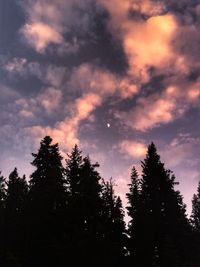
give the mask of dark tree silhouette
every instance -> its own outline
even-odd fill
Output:
[[[140,225],[140,239],[143,245],[140,253],[141,258],[137,266],[187,266],[189,256],[188,255],[186,234],[189,229],[188,223],[185,212],[185,206],[183,203],[180,193],[174,189],[175,182],[175,178],[171,173],[171,171],[165,169],[164,164],[160,161],[160,157],[157,152],[155,145],[152,143],[148,148],[147,154],[145,159],[142,163],[141,197],[142,219]]]
[[[191,221],[192,225],[196,231],[198,231],[200,234],[200,181],[197,188],[197,194],[194,194],[192,201],[192,208]]]
[[[58,144],[53,144],[51,137],[47,136],[41,141],[39,150],[36,154],[32,154],[34,158],[32,164],[35,168],[27,186],[26,177],[20,178],[16,168],[9,176],[8,181],[0,174],[0,226],[2,230],[0,241],[0,266],[20,267],[69,266],[79,267],[83,265],[89,266],[109,266],[162,267],[199,267],[200,258],[200,182],[192,201],[193,206],[190,224],[186,216],[186,209],[180,192],[175,189],[176,182],[175,177],[171,171],[166,169],[159,156],[153,142],[148,148],[146,157],[142,163],[142,175],[140,179],[134,166],[132,170],[129,191],[126,195],[128,202],[127,210],[130,220],[126,231],[124,220],[124,212],[121,199],[115,195],[112,179],[105,183],[97,170],[99,163],[93,164],[88,156],[84,157],[76,144],[66,162],[66,169],[62,165],[62,158],[60,154]]]
[[[81,210],[82,210],[81,214],[82,220],[84,227],[83,227],[85,232],[89,235],[95,236],[98,237],[99,233],[99,222],[101,210],[101,192],[102,188],[100,184],[100,180],[101,178],[99,174],[96,169],[96,168],[100,167],[98,163],[92,164],[89,157],[85,157],[83,160],[83,164],[81,168],[80,192],[82,206],[81,204]]]
[[[80,258],[80,248],[79,243],[83,236],[83,232],[84,226],[83,219],[81,215],[82,211],[82,197],[80,189],[81,174],[81,170],[83,162],[82,157],[82,153],[76,144],[69,155],[66,161],[66,167],[65,171],[67,186],[68,197],[67,202],[68,203],[67,208],[68,220],[65,220],[66,236],[68,245],[69,257],[69,261],[73,262],[74,266],[78,265]]]
[[[32,154],[34,158],[32,164],[36,169],[31,176],[30,183],[30,188],[28,198],[28,212],[29,230],[29,243],[27,246],[29,249],[32,266],[45,266],[49,264],[54,266],[62,262],[62,257],[64,257],[63,246],[63,239],[65,235],[64,224],[66,205],[66,195],[64,174],[64,170],[61,162],[62,158],[60,154],[58,144],[52,144],[52,139],[47,135],[41,142],[39,150],[37,154]]]
[[[190,248],[191,252],[193,252],[191,257],[193,262],[195,266],[198,266],[200,261],[200,183],[199,181],[197,189],[197,193],[193,195],[192,202],[192,210],[191,217],[190,219],[193,231],[192,234],[192,239],[190,243]]]
[[[7,184],[7,188],[5,214],[5,226],[6,236],[5,241],[7,261],[10,265],[16,266],[19,265],[24,252],[23,250],[24,236],[24,215],[25,203],[28,191],[28,187],[25,176],[22,178],[19,177],[18,172],[16,167],[10,174]]]
[[[73,243],[73,239],[76,239],[76,235],[77,235],[82,226],[82,220],[79,213],[80,213],[81,197],[80,187],[81,177],[81,170],[83,162],[82,157],[82,153],[76,144],[72,150],[71,154],[68,154],[68,158],[66,161],[66,172],[65,170],[67,184],[68,200],[69,223],[68,228],[69,226],[69,234],[71,237],[71,241],[69,242]]]
[[[5,206],[6,190],[5,185],[6,187],[5,179],[2,175],[0,171],[0,211],[3,210],[4,210]]]
[[[102,188],[99,182],[101,178],[96,168],[100,167],[98,163],[92,164],[88,156],[83,159],[83,163],[81,167],[80,173],[79,196],[79,206],[77,210],[80,219],[79,232],[78,249],[80,252],[80,258],[84,262],[92,266],[97,263],[101,260],[99,248],[99,242],[101,238],[102,234],[101,223],[101,210],[102,206],[101,193]]]
[[[76,144],[72,150],[71,154],[68,154],[68,158],[66,161],[66,175],[69,192],[69,196],[75,197],[74,196],[77,194],[79,194],[80,188],[79,188],[81,176],[80,178],[80,170],[83,162],[82,159],[82,153]]]
[[[122,202],[120,198],[115,195],[114,188],[114,184],[111,178],[108,182],[103,181],[102,200],[103,200],[102,217],[102,224],[104,227],[104,244],[105,261],[111,266],[115,266],[119,264],[119,263],[123,264],[124,259],[126,250],[125,251],[126,241],[124,216],[124,212],[122,206]]]
[[[128,226],[128,233],[130,238],[129,241],[129,246],[128,246],[131,259],[132,262],[136,263],[140,261],[142,249],[142,246],[140,234],[139,234],[141,231],[140,227],[141,227],[143,221],[142,217],[142,213],[141,192],[141,184],[137,171],[135,167],[133,167],[131,173],[131,183],[127,186],[129,186],[129,193],[126,194],[128,200],[128,204],[127,208],[130,219]]]

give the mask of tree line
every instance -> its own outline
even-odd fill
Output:
[[[98,171],[99,163],[93,164],[88,156],[84,156],[76,144],[68,156],[64,167],[58,144],[54,144],[51,137],[47,136],[41,142],[38,152],[32,154],[33,160],[31,164],[35,167],[35,171],[31,174],[28,183],[25,176],[19,178],[17,167],[12,171],[7,180],[0,174],[0,266],[18,267],[71,266],[78,267],[82,266],[167,267],[200,267],[200,183],[192,200],[192,214],[189,219],[186,214],[186,208],[181,194],[175,187],[177,183],[174,175],[161,161],[155,145],[151,143],[148,147],[145,159],[141,163],[142,173],[140,178],[135,167],[133,166],[126,196],[128,201],[126,209],[130,219],[129,224],[125,224],[124,217],[125,211],[122,206],[122,201],[115,193],[113,180],[106,181],[102,179]]]

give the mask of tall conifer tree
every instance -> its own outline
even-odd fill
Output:
[[[10,265],[20,265],[22,260],[24,249],[24,218],[25,204],[28,191],[28,187],[25,176],[22,178],[19,177],[18,172],[16,167],[10,174],[7,184],[6,206],[5,215],[6,242],[7,256],[7,260]]]
[[[81,221],[80,229],[81,235],[79,241],[79,246],[82,256],[83,261],[91,266],[98,265],[101,260],[101,253],[99,249],[99,242],[102,236],[101,221],[101,213],[102,205],[101,194],[102,188],[100,182],[101,178],[96,168],[100,167],[98,163],[92,164],[89,157],[83,158],[83,163],[81,167],[80,175],[81,177],[79,187],[80,201],[80,205],[78,210]]]
[[[80,190],[79,188],[81,176],[80,178],[80,171],[82,164],[82,153],[76,144],[72,150],[71,154],[68,154],[68,158],[66,161],[67,165],[66,166],[66,175],[68,188],[69,192],[69,196],[70,196],[74,197],[77,193],[78,195]]]
[[[138,262],[141,256],[141,249],[142,243],[141,245],[140,229],[142,221],[143,221],[142,214],[141,205],[142,207],[141,198],[141,190],[140,186],[141,186],[137,171],[135,167],[133,166],[131,173],[131,183],[127,186],[129,186],[129,191],[126,195],[128,200],[128,204],[127,208],[130,219],[128,226],[128,233],[130,238],[129,241],[129,250],[131,258],[131,261]]]
[[[142,247],[140,263],[138,263],[138,266],[149,266],[147,267],[156,266],[187,266],[188,255],[187,246],[187,241],[185,237],[189,228],[185,212],[185,206],[183,203],[180,193],[174,189],[175,182],[175,178],[170,171],[165,169],[164,164],[160,161],[160,157],[157,152],[155,145],[152,143],[148,148],[147,154],[145,159],[142,163],[141,199],[142,217],[140,232],[141,241],[143,245]]]
[[[66,195],[64,174],[64,170],[62,164],[62,158],[60,154],[58,144],[52,144],[52,137],[47,136],[41,141],[39,150],[37,154],[32,154],[34,158],[32,164],[36,169],[31,176],[30,183],[30,187],[28,199],[29,212],[28,216],[30,229],[29,233],[32,240],[29,244],[31,247],[29,250],[32,256],[35,254],[33,265],[41,264],[59,264],[63,256],[63,239],[65,235],[64,223],[66,208]]]
[[[200,181],[197,188],[197,192],[198,193],[194,194],[192,201],[192,208],[191,221],[194,228],[194,229],[200,233]]]
[[[191,247],[191,251],[193,252],[194,266],[198,266],[200,261],[200,183],[199,181],[197,189],[197,193],[193,195],[192,202],[192,210],[191,217],[190,219],[193,231]]]
[[[108,265],[112,266],[116,266],[120,263],[123,264],[125,254],[126,238],[125,233],[124,210],[123,212],[122,202],[119,196],[116,196],[114,190],[114,184],[111,178],[108,182],[103,182],[102,198],[103,202],[102,213],[102,224],[104,228],[104,242],[105,246],[104,247],[105,251],[104,252],[105,262],[109,263]]]
[[[114,190],[114,185],[112,179],[108,181],[103,183],[102,197],[103,201],[103,207],[105,227],[105,231],[108,236],[107,237],[112,240],[120,241],[123,239],[123,235],[125,232],[124,213],[122,205],[122,202],[119,196],[116,196]]]

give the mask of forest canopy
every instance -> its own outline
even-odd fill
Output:
[[[108,180],[103,179],[98,171],[99,163],[93,163],[89,156],[84,156],[79,147],[75,145],[65,161],[65,165],[57,143],[56,145],[50,136],[46,136],[41,141],[38,151],[32,154],[34,171],[28,179],[24,176],[20,178],[16,166],[7,179],[0,174],[0,226],[2,230],[0,242],[0,266],[82,266],[101,266],[174,267],[179,266],[183,267],[200,266],[200,184],[192,201],[192,213],[191,218],[187,217],[182,195],[176,188],[177,181],[172,171],[167,169],[161,160],[154,142],[148,146],[145,159],[141,162],[142,172],[140,177],[134,165],[132,168],[126,196],[128,202],[127,207],[123,208],[121,198],[115,194],[115,184],[112,179]],[[124,220],[126,210],[130,219],[127,225]]]

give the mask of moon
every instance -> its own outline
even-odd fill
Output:
[[[107,123],[107,128],[110,128],[111,127],[110,123]]]

